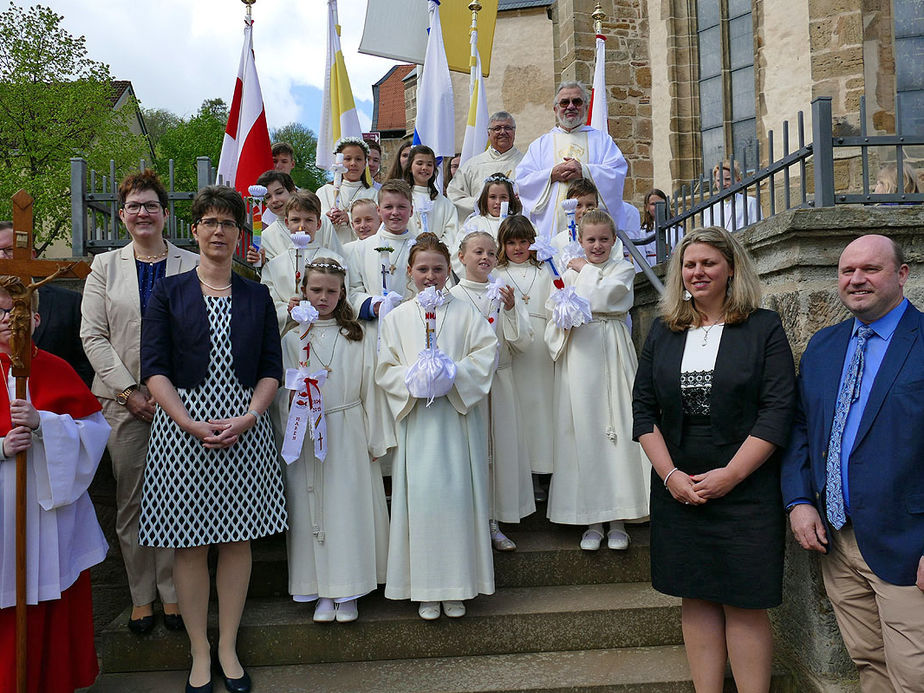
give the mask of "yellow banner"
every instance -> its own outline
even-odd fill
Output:
[[[469,0],[442,0],[440,4],[440,18],[446,54],[450,70],[467,73],[471,71],[471,53],[470,32],[472,13],[468,8]],[[498,4],[498,0],[480,0],[483,9],[478,13],[478,45],[482,66],[482,72],[485,77],[489,76]]]

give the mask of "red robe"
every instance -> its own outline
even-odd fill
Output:
[[[75,583],[62,592],[60,599],[42,602],[27,607],[27,689],[29,693],[70,693],[76,689],[89,686],[94,682],[99,672],[94,644],[91,585],[88,571],[83,571]],[[36,409],[61,414],[68,414],[75,419],[84,418],[101,410],[100,404],[76,373],[63,359],[34,347],[28,386],[31,402]],[[15,692],[15,607],[0,609],[0,693]],[[0,392],[0,436],[5,436],[11,428],[8,394],[6,384],[11,365],[9,355],[0,354],[0,378],[4,379]],[[2,464],[14,464],[11,460]]]

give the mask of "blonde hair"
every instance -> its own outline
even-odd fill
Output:
[[[659,303],[660,314],[667,327],[675,332],[702,325],[702,316],[696,308],[693,300],[683,301],[684,287],[682,273],[684,252],[693,244],[701,243],[716,249],[725,259],[733,275],[729,280],[724,307],[724,322],[729,325],[741,323],[759,307],[761,295],[760,281],[752,260],[736,236],[717,226],[696,229],[684,236],[675,248],[669,262],[665,284],[665,290]]]
[[[891,163],[882,166],[877,177],[877,184],[882,183],[885,189],[879,194],[894,194],[898,193],[897,173],[897,163]],[[909,164],[905,163],[903,166],[903,193],[916,193],[920,192],[915,171]]]
[[[716,181],[718,175],[720,170],[724,171],[728,171],[733,174],[733,182],[740,181],[742,176],[738,160],[734,161],[733,172],[731,162],[727,158],[713,167],[712,172],[713,185],[717,184],[718,189],[721,190],[723,184],[723,180]]]
[[[478,230],[467,233],[463,238],[460,245],[459,252],[460,256],[466,252],[467,246],[470,240],[472,240],[477,237],[487,238],[494,246],[496,250],[497,246],[497,242],[493,235],[485,231]]]
[[[614,238],[617,238],[615,223],[610,215],[606,212],[602,210],[594,208],[589,210],[583,215],[579,224],[578,235],[578,239],[582,238],[585,227],[591,225],[605,225],[610,229]]]

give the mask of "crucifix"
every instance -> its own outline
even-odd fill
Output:
[[[37,260],[33,256],[33,198],[21,188],[13,197],[13,259],[0,259],[0,287],[12,297],[13,305],[9,318],[12,371],[16,385],[15,398],[27,399],[27,380],[30,373],[32,351],[31,332],[32,317],[31,302],[33,292],[40,286],[59,277],[84,279],[90,272],[89,265],[82,261],[64,264],[52,261]],[[26,477],[28,451],[20,451],[16,457],[16,549],[16,665],[17,693],[25,693],[27,689],[26,647],[27,609],[26,579]]]

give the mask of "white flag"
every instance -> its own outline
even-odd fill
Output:
[[[588,125],[594,128],[608,133],[608,113],[605,74],[605,37],[597,35],[595,51],[595,65],[590,107],[588,113]]]
[[[477,45],[478,38],[477,29],[472,28],[471,36],[472,64],[470,78],[470,104],[460,160],[460,165],[465,163],[468,159],[485,151],[487,144],[488,110],[480,56]]]
[[[455,153],[454,128],[454,106],[451,80],[443,43],[439,12],[439,2],[428,0],[429,32],[423,72],[418,79],[417,102],[417,114],[414,131],[413,144],[424,144],[433,149],[440,165],[439,157],[452,157]]]

